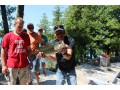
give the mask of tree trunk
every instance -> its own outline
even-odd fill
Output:
[[[111,54],[110,53],[110,49],[108,44],[107,49],[107,55]]]
[[[93,49],[90,45],[90,59],[92,59],[93,51]]]
[[[118,50],[115,50],[115,56],[119,56],[119,54]]]
[[[24,5],[18,5],[17,16],[18,17],[19,17],[23,18],[24,14]]]
[[[8,23],[7,18],[5,5],[0,5],[1,7],[1,11],[3,24],[4,30],[4,34],[8,33],[9,31]]]

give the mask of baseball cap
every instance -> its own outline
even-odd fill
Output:
[[[54,28],[54,30],[55,32],[60,30],[64,31],[64,26],[62,25],[56,25]]]

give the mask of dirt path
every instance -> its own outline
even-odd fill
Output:
[[[88,85],[89,81],[90,80],[86,77],[93,77],[93,78],[97,77],[101,78],[106,81],[112,82],[115,77],[114,76],[118,74],[120,70],[120,62],[116,62],[118,63],[113,63],[109,66],[108,67],[96,66],[91,65],[87,64],[80,65],[76,67],[77,81],[77,85]],[[55,85],[56,79],[56,77],[55,72],[52,72],[48,70],[46,70],[47,74],[47,76],[42,75],[42,71],[41,74],[40,76],[39,74],[41,85]],[[109,74],[109,75],[102,75],[97,73],[97,72],[101,72]],[[0,84],[6,85],[6,81],[0,81]],[[33,85],[36,85],[35,80],[34,78],[33,83]],[[111,77],[112,75],[114,77]],[[111,76],[109,76],[110,74]]]

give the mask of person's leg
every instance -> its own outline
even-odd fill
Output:
[[[64,85],[65,83],[65,79],[67,74],[64,72],[60,70],[59,69],[58,67],[56,74],[56,85]]]
[[[19,77],[17,77],[16,81],[16,85],[20,85]]]
[[[68,85],[77,85],[77,82],[75,69],[71,70],[67,75],[67,81]]]
[[[46,76],[45,67],[45,62],[42,62],[42,69],[44,76]]]
[[[37,73],[38,73],[39,76],[40,74],[40,60],[39,62],[38,69],[39,69]]]
[[[28,66],[27,66],[23,68],[20,68],[19,71],[19,75],[20,85],[26,85],[28,80]]]
[[[32,85],[31,73],[31,70],[28,70],[28,85]]]
[[[39,59],[35,59],[33,62],[33,69],[30,71],[32,71],[38,85],[39,83],[40,85],[39,80],[39,73],[38,75],[39,69]]]
[[[39,74],[37,72],[33,72],[34,76],[36,80],[38,86],[40,84],[39,79]]]
[[[27,83],[28,85],[32,85],[32,81],[31,72],[31,66],[32,62],[31,64],[29,57],[27,57],[29,63],[28,68],[28,72],[27,76],[28,74],[28,79]]]
[[[10,85],[16,85],[16,82],[18,74],[18,69],[10,68],[8,68],[9,72],[7,75],[8,76],[5,76],[7,80],[9,86]]]

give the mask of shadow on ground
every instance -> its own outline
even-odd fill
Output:
[[[41,80],[40,85],[56,85],[56,80],[48,80],[44,81],[42,81]]]

